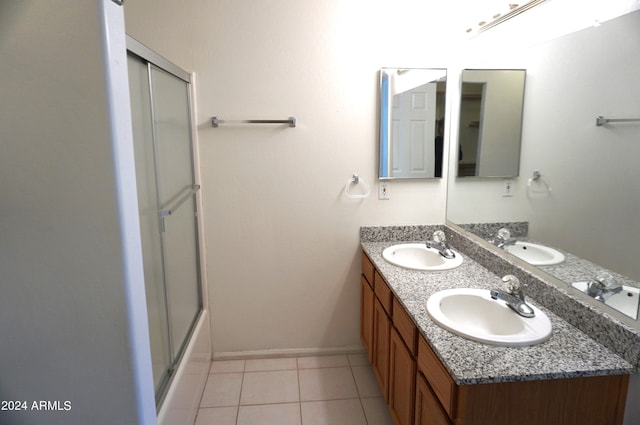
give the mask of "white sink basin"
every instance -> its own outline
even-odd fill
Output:
[[[561,263],[565,260],[565,256],[560,252],[552,248],[542,245],[530,242],[522,241],[518,241],[513,245],[509,245],[505,247],[506,251],[516,256],[532,265],[542,266],[545,265],[552,265]]]
[[[427,248],[424,243],[410,243],[406,244],[401,244],[392,246],[385,249],[382,254],[383,258],[390,263],[398,266],[414,270],[433,271],[449,270],[459,266],[463,261],[463,256],[458,252],[454,250],[455,258],[451,259],[445,259],[435,248]]]
[[[532,318],[526,318],[519,315],[506,305],[504,301],[491,299],[490,290],[466,288],[457,288],[440,291],[432,295],[427,302],[427,311],[431,318],[440,326],[452,332],[468,339],[492,345],[505,346],[525,346],[537,344],[547,340],[551,337],[552,326],[548,316],[536,307],[530,304],[536,316]]]
[[[604,301],[605,304],[613,308],[634,319],[637,319],[640,296],[640,289],[638,288],[627,286],[623,286],[623,290],[617,294],[613,294]],[[588,293],[587,289],[588,285],[588,281],[572,282],[573,287],[585,293]]]

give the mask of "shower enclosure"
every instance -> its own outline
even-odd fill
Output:
[[[199,188],[195,183],[193,159],[190,107],[190,75],[132,39],[128,37],[128,62],[134,143],[135,162],[149,327],[156,401],[159,407],[202,309],[201,291],[200,287],[196,193]]]

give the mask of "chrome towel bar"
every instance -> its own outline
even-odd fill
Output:
[[[212,127],[218,128],[220,124],[289,124],[289,127],[296,127],[296,118],[292,116],[285,120],[222,120],[215,116],[211,118]]]
[[[609,123],[620,122],[640,122],[640,118],[619,118],[621,119],[606,118],[602,116],[598,116],[596,119],[596,126],[601,126]]]
[[[194,184],[196,185],[190,185],[184,188],[182,192],[186,192],[181,196],[176,196],[173,200],[172,204],[167,208],[163,209],[159,211],[160,225],[160,231],[164,233],[166,228],[165,223],[165,218],[175,213],[187,200],[191,199],[200,188],[200,185]]]

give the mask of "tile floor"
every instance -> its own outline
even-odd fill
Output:
[[[365,354],[266,359],[213,361],[201,402],[195,425],[392,425],[392,421],[371,366]]]

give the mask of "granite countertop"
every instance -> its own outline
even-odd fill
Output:
[[[385,279],[396,297],[416,323],[418,331],[422,334],[448,370],[458,385],[577,377],[634,373],[634,366],[609,349],[570,324],[530,297],[526,301],[543,310],[550,318],[553,328],[552,337],[544,343],[526,347],[500,347],[471,341],[445,330],[432,321],[426,310],[427,299],[434,293],[444,289],[459,287],[490,289],[504,287],[499,277],[465,255],[463,264],[456,269],[440,272],[428,272],[405,269],[387,263],[382,257],[382,249],[400,242],[396,241],[362,241],[361,246]]]

